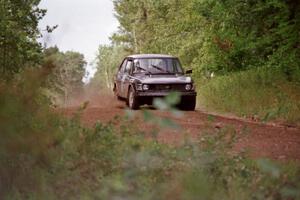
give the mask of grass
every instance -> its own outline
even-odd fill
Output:
[[[200,81],[198,84],[199,104],[207,110],[211,111],[234,114],[243,117],[252,118],[263,121],[276,120],[294,124],[300,124],[300,82],[297,77],[295,72],[295,77],[289,77],[280,70],[268,69],[263,68],[261,69],[255,69],[222,76],[218,76],[206,81]]]

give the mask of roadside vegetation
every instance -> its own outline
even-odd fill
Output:
[[[193,69],[193,76],[197,83],[199,97],[198,106],[209,111],[223,112],[257,119],[261,121],[268,120],[275,120],[295,124],[299,123],[300,63],[300,42],[299,38],[300,28],[300,4],[295,0],[284,1],[280,0],[268,1],[243,1],[229,0],[225,1],[211,0],[164,0],[150,1],[138,0],[132,1],[114,0],[116,15],[120,23],[120,28],[111,38],[111,50],[123,48],[124,54],[147,53],[154,53],[171,54],[179,57],[185,69]],[[97,64],[99,71],[108,67],[115,68],[105,61],[113,59],[112,54],[106,54],[107,58]]]
[[[89,128],[80,124],[80,117],[82,112],[89,104],[84,102],[70,120],[62,117],[57,106],[64,106],[70,97],[83,90],[84,58],[79,52],[62,52],[56,47],[46,48],[37,42],[42,32],[36,27],[38,23],[47,12],[38,8],[39,0],[0,0],[0,169],[0,199],[187,199],[277,199],[300,199],[300,170],[298,161],[277,162],[265,159],[253,160],[245,153],[237,154],[232,151],[232,145],[238,138],[234,128],[209,129],[196,140],[186,139],[183,145],[173,146],[158,143],[154,134],[150,136],[135,127],[131,116],[118,116],[108,124],[100,122]],[[266,118],[279,117],[288,120],[298,120],[297,109],[299,110],[299,75],[298,44],[294,34],[298,27],[297,6],[293,1],[283,2],[279,1],[250,3],[245,5],[241,3],[221,4],[215,1],[140,1],[114,1],[121,27],[120,31],[112,36],[113,46],[103,46],[99,48],[100,55],[98,59],[100,83],[95,79],[96,84],[102,84],[103,77],[110,77],[113,70],[107,67],[130,52],[141,52],[168,53],[178,55],[183,59],[185,65],[193,67],[196,79],[202,84],[203,104],[214,109],[242,114],[253,113]],[[218,38],[216,30],[228,30],[226,23],[222,24],[220,19],[228,20],[223,13],[237,13],[246,10],[246,6],[253,8],[257,13],[251,21],[242,23],[246,28],[250,23],[253,27],[259,19],[267,19],[266,26],[251,34],[249,40],[256,41],[257,37],[263,37],[259,33],[269,34],[251,48],[241,45],[237,50],[233,39],[237,38],[241,42],[247,30],[233,36],[226,32]],[[179,98],[173,94],[164,101],[159,99],[155,105],[159,108],[166,108],[175,113],[172,107]],[[177,128],[170,120],[158,119],[145,111],[145,121],[160,122],[162,126]],[[248,97],[246,92],[250,93],[253,102],[262,106],[257,110],[240,103]],[[232,48],[216,59],[208,59],[220,54],[217,44]],[[229,15],[231,20],[245,20],[244,14],[252,18],[251,10],[238,17]],[[234,71],[230,69],[233,59],[236,60]],[[46,31],[51,33],[56,27],[46,27]],[[207,79],[213,71],[217,74],[215,78]],[[262,95],[265,100],[257,101],[257,95]],[[233,95],[223,97],[224,90]],[[242,90],[237,88],[238,83],[246,87]],[[224,106],[220,106],[219,99],[224,99]],[[264,116],[274,110],[276,115]],[[208,90],[214,91],[216,95],[210,96]],[[230,12],[225,9],[236,9],[237,12]],[[275,93],[270,87],[281,90]],[[216,65],[204,64],[217,61]],[[273,17],[279,21],[272,24]],[[273,95],[275,104],[270,104]],[[275,64],[266,66],[267,61]],[[119,56],[116,60],[109,56]],[[223,25],[222,29],[213,28]],[[277,11],[272,17],[273,9]]]
[[[233,128],[228,127],[218,130],[209,128],[206,133],[197,139],[190,140],[188,137],[181,146],[170,146],[157,142],[155,134],[151,136],[139,131],[134,124],[135,118],[118,116],[106,125],[100,122],[89,128],[80,125],[80,116],[85,107],[80,107],[71,119],[63,119],[60,114],[50,109],[46,99],[39,95],[39,87],[33,87],[27,82],[15,85],[13,88],[3,84],[1,88],[0,115],[1,119],[0,178],[0,199],[157,199],[291,199],[300,199],[299,170],[299,164],[295,161],[277,162],[263,159],[259,160],[249,159],[247,154],[234,154],[231,147],[238,138]],[[158,120],[164,122],[160,125],[176,128],[175,124],[145,113],[145,120],[151,122]],[[157,101],[156,106],[162,105],[171,109],[177,98],[175,94],[166,102]],[[39,79],[32,79],[33,70],[29,74],[35,86]]]
[[[286,75],[279,69],[258,68],[226,75],[214,77],[213,80],[209,79],[205,79],[199,80],[197,84],[199,93],[198,103],[201,107],[202,110],[207,110],[225,114],[233,114],[258,121],[266,122],[272,120],[280,124],[299,125],[300,121],[300,82],[296,79],[299,79],[300,75],[296,74],[288,80]]]

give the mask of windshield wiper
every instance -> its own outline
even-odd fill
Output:
[[[155,65],[151,65],[152,67],[158,70],[165,72],[170,73],[170,72],[159,67]]]
[[[150,71],[142,67],[138,66],[137,68],[141,69],[142,70],[143,70],[149,74],[152,74]]]

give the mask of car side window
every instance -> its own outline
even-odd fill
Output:
[[[131,74],[133,66],[133,61],[132,60],[128,60],[127,64],[126,62],[125,73]]]
[[[125,72],[125,68],[127,63],[127,59],[124,59],[124,60],[119,69],[119,72],[124,73]]]

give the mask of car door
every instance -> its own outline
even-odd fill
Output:
[[[121,89],[122,97],[127,98],[127,95],[130,82],[130,75],[133,65],[133,60],[128,59],[126,63],[123,75],[121,81]]]
[[[122,80],[124,73],[127,61],[127,59],[124,59],[121,65],[120,66],[115,78],[116,79],[115,83],[116,82],[117,95],[122,97],[123,96],[122,93],[121,88],[122,82]]]

